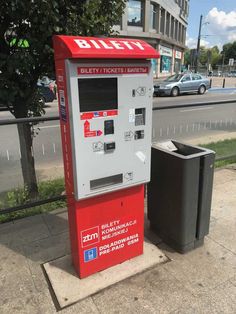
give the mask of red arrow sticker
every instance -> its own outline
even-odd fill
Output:
[[[90,125],[89,121],[86,120],[84,124],[84,137],[93,137],[100,136],[102,135],[102,131],[100,130],[90,130]]]

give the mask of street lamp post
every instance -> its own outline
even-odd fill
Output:
[[[199,72],[198,71],[199,56],[200,54],[200,45],[201,35],[202,21],[203,15],[200,16],[199,31],[197,44],[197,48],[196,61],[195,73]]]

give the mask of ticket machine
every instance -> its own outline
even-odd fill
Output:
[[[150,166],[153,80],[151,64],[151,59],[160,57],[157,51],[145,42],[137,39],[103,38],[68,36],[53,36],[54,47],[62,142],[65,176],[72,258],[75,269],[80,279],[143,253],[144,205],[144,184],[150,180]]]

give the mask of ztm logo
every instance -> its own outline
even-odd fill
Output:
[[[86,247],[99,242],[99,227],[97,226],[95,227],[81,231],[81,235],[82,247]]]

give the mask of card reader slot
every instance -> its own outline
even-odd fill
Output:
[[[123,174],[117,174],[119,175],[108,176],[110,177],[105,177],[93,180],[90,181],[90,190],[100,189],[101,188],[109,186],[118,184],[123,183]]]

